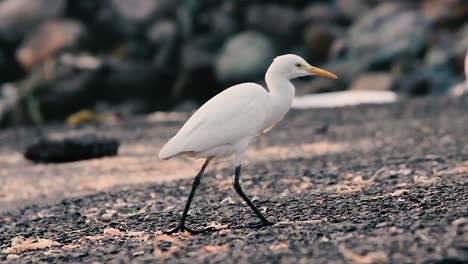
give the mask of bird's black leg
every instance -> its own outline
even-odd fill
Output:
[[[249,206],[254,212],[257,216],[262,221],[262,225],[261,226],[273,225],[273,223],[269,221],[264,217],[260,211],[252,202],[246,195],[243,191],[240,184],[241,165],[240,165],[236,167],[235,174],[234,188],[236,191],[243,199]]]
[[[198,231],[195,231],[188,228],[185,225],[186,218],[191,205],[191,203],[195,194],[196,190],[199,185],[201,181],[202,176],[206,168],[211,160],[211,158],[208,158],[205,162],[200,170],[194,179],[192,186],[192,188],[187,201],[182,215],[180,219],[179,225],[175,228],[169,231],[165,232],[167,234],[171,234],[177,232],[183,231],[187,231],[191,233],[198,233]]]

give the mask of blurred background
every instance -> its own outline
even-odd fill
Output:
[[[190,111],[232,84],[248,81],[263,83],[263,75],[274,57],[286,53],[293,53],[303,56],[313,65],[321,67],[339,75],[339,81],[315,78],[294,81],[298,95],[344,90],[392,90],[405,97],[448,94],[454,85],[465,80],[463,66],[468,44],[468,0],[292,0],[288,1],[244,0],[0,0],[0,125],[4,127],[19,124],[41,124],[52,121],[73,123],[104,116],[123,117],[161,110]]]

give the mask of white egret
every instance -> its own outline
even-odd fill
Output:
[[[185,222],[191,203],[204,171],[212,159],[223,158],[235,154],[235,175],[234,188],[260,219],[263,226],[272,224],[262,214],[245,194],[240,185],[241,162],[249,143],[255,136],[265,133],[281,121],[289,110],[296,90],[289,79],[310,75],[318,75],[331,78],[338,78],[334,74],[310,65],[302,58],[296,55],[290,54],[276,57],[266,72],[265,80],[268,87],[268,91],[258,84],[252,83],[244,83],[233,86],[216,95],[197,110],[188,120],[173,138],[169,140],[159,153],[159,158],[164,159],[182,155],[207,159],[196,176],[178,227],[167,233],[172,233],[185,230],[191,232],[195,232],[186,227]]]

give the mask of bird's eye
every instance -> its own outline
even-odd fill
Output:
[[[296,63],[295,66],[299,68],[302,66],[300,63]]]

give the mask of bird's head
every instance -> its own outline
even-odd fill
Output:
[[[316,67],[312,66],[308,63],[301,57],[293,54],[288,54],[276,57],[270,67],[269,72],[270,70],[276,74],[280,74],[289,79],[306,76],[312,75],[316,75],[335,79],[338,77],[334,74]]]

